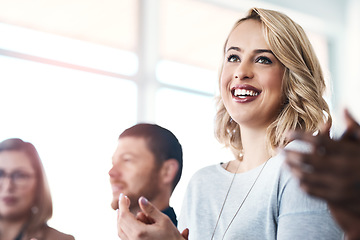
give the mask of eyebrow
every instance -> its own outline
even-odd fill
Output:
[[[274,55],[272,51],[268,49],[257,49],[253,52],[258,53],[262,53],[266,52],[271,54]],[[233,47],[235,46],[228,48],[226,52],[231,51],[229,50],[234,50],[240,52],[241,52],[241,48],[237,47]]]
[[[274,55],[272,51],[267,49],[258,49],[253,52],[257,53],[261,53],[266,52]]]
[[[228,51],[233,50],[241,52],[241,49],[238,47],[233,47],[235,46],[228,48],[226,52],[230,52]]]

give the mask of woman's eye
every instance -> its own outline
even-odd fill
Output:
[[[228,62],[236,62],[240,61],[240,58],[236,55],[231,55],[227,58]]]
[[[20,172],[14,172],[12,175],[13,178],[16,179],[26,179],[30,177],[30,175],[26,173]]]
[[[261,64],[271,64],[272,62],[269,58],[265,57],[260,57],[255,61]]]

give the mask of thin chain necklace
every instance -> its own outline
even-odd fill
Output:
[[[266,165],[268,161],[267,159],[260,171],[249,190],[245,196],[243,200],[237,210],[235,214],[228,225],[223,235],[222,239],[224,239],[225,235],[230,227],[230,226],[234,220],[244,203],[254,186],[262,172]],[[211,237],[211,240],[213,240],[218,224],[224,208],[229,193],[233,184],[235,177],[240,165],[240,161],[236,170],[233,175],[230,185],[227,192],[223,203],[215,226]],[[226,170],[229,164],[228,163],[225,170]]]

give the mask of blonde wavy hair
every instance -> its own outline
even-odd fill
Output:
[[[289,130],[300,129],[314,133],[320,130],[320,126],[326,122],[331,125],[332,121],[328,105],[323,97],[326,86],[320,64],[310,42],[301,26],[296,23],[284,14],[276,11],[257,8],[251,8],[248,13],[247,16],[237,21],[233,27],[225,43],[223,59],[225,55],[225,49],[231,32],[241,23],[250,19],[257,20],[262,24],[265,40],[276,58],[284,65],[285,69],[282,85],[283,93],[283,105],[276,119],[267,127],[267,139],[270,153],[278,147],[284,147],[288,142],[284,134]],[[230,148],[237,159],[240,159],[243,151],[240,131],[240,127],[231,117],[225,107],[221,96],[217,96],[217,112],[215,120],[215,135],[219,142]],[[220,84],[223,65],[220,68],[219,82]]]

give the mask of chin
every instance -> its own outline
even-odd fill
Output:
[[[27,216],[27,214],[23,212],[15,211],[5,211],[7,210],[3,211],[3,209],[0,214],[0,218],[2,219],[13,220],[17,220],[22,219]]]
[[[119,208],[118,203],[118,198],[114,198],[112,202],[111,203],[111,207],[115,210],[117,210]]]

